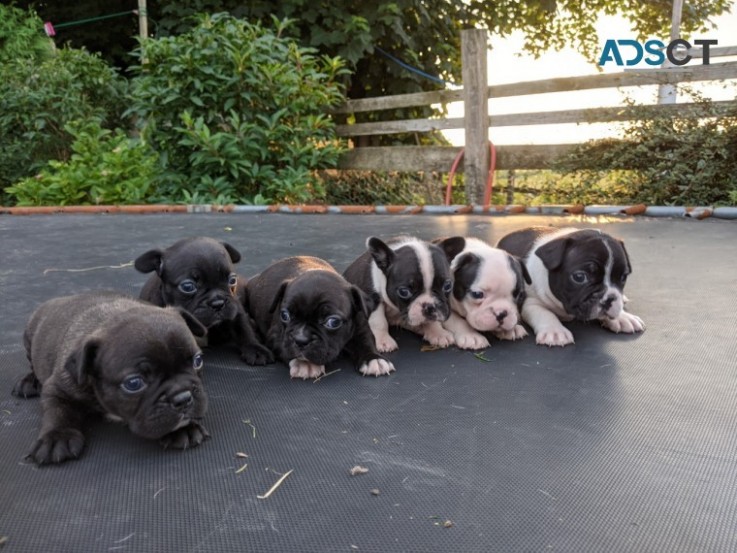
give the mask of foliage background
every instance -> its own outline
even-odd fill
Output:
[[[381,54],[380,48],[428,72],[450,80],[460,79],[460,29],[470,25],[489,28],[498,37],[520,28],[526,35],[526,49],[537,54],[571,42],[584,53],[597,46],[593,25],[597,13],[620,13],[632,21],[642,37],[666,33],[669,22],[670,0],[643,2],[540,0],[522,3],[511,0],[456,2],[448,0],[374,0],[337,6],[300,0],[239,2],[232,0],[165,0],[148,6],[153,40],[136,52],[136,0],[83,0],[73,3],[49,0],[36,4],[41,15],[0,4],[0,185],[3,203],[185,202],[189,203],[272,202],[438,203],[445,185],[443,175],[344,173],[327,171],[341,149],[322,110],[338,101],[343,92],[353,98],[434,89],[438,84],[400,68]],[[498,173],[494,201],[612,203],[632,202],[702,204],[737,203],[735,114],[715,114],[710,103],[703,101],[704,119],[661,119],[631,124],[622,140],[589,143],[548,171],[517,172],[517,191],[506,194],[504,172]],[[273,41],[247,62],[254,72],[251,83],[271,86],[263,96],[246,98],[218,76],[233,73],[240,79],[237,43],[255,29],[273,29],[257,40]],[[721,14],[730,4],[729,0],[694,0],[684,12],[684,35],[709,28],[709,16]],[[230,29],[221,37],[207,35],[195,13],[220,10],[251,20],[244,26],[228,18]],[[118,11],[127,12],[112,19],[59,29],[56,46],[41,31],[44,19],[57,24]],[[397,118],[429,115],[424,109],[386,112],[370,117]],[[454,186],[454,201],[463,203],[461,175]],[[142,54],[160,62],[143,71]],[[388,142],[418,140],[413,135],[387,138]],[[291,107],[319,107],[296,115]],[[282,17],[296,17],[286,30]],[[290,81],[295,66],[304,72]],[[280,104],[273,99],[283,96],[291,100]],[[439,139],[428,133],[420,142]],[[282,57],[267,59],[266,51]]]

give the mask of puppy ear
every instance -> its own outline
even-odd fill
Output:
[[[570,238],[563,238],[553,240],[538,248],[535,253],[542,261],[547,270],[556,270],[562,264],[566,250],[567,250],[570,242]]]
[[[280,286],[275,296],[269,309],[269,313],[273,313],[280,304],[282,300],[288,285],[291,281],[286,279]]]
[[[352,299],[352,303],[355,313],[361,312],[367,317],[371,314],[367,303],[367,299],[365,293],[356,286],[352,285],[350,288],[350,291]]]
[[[393,250],[377,237],[370,237],[367,241],[367,246],[371,254],[373,259],[381,271],[384,273],[393,262],[395,257],[395,254]]]
[[[163,267],[163,251],[157,249],[153,249],[141,255],[135,260],[134,265],[139,272],[146,273],[156,271],[159,276],[161,276]]]
[[[228,253],[232,262],[237,264],[241,259],[241,255],[239,251],[235,248],[229,244],[222,241],[221,243]]]
[[[632,273],[632,269],[629,256],[624,243],[622,240],[618,239],[615,240],[620,244],[625,257],[626,265],[626,274]]]
[[[464,267],[470,263],[479,261],[479,257],[475,254],[468,252],[470,253],[463,254],[458,260],[454,272],[460,272]]]
[[[469,252],[461,255],[458,259],[453,272],[454,280],[453,294],[456,299],[460,301],[468,291],[464,287],[464,283],[468,283],[465,285],[469,287],[473,278],[466,278],[464,273],[473,269],[469,267],[472,264],[477,264],[480,262],[480,258],[475,254]]]
[[[518,279],[523,278],[527,284],[532,284],[532,280],[530,275],[523,261],[519,257],[509,254],[509,258],[510,264]]]
[[[445,254],[449,262],[452,262],[455,257],[466,247],[466,239],[461,236],[452,237],[443,239],[437,243]]]
[[[65,363],[64,368],[72,377],[79,386],[83,386],[86,382],[89,376],[93,376],[95,372],[94,368],[95,358],[101,343],[99,339],[94,338],[86,339],[83,344],[68,357]]]
[[[184,309],[176,307],[175,309],[183,319],[185,323],[195,337],[204,337],[207,333],[207,328],[193,315],[188,311]]]

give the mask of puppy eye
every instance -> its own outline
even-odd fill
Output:
[[[323,326],[329,329],[334,330],[339,328],[342,326],[343,322],[341,318],[336,316],[331,316],[324,321]]]
[[[193,294],[197,291],[197,287],[195,283],[191,280],[185,280],[178,284],[178,289],[183,293],[189,295]]]
[[[203,366],[204,362],[202,353],[199,352],[193,356],[193,367],[195,371],[200,370]]]
[[[575,284],[582,285],[588,283],[589,279],[588,274],[584,271],[576,271],[571,274],[571,279]]]
[[[232,287],[236,286],[237,284],[237,274],[233,273],[231,273],[228,278],[228,285]]]
[[[620,281],[622,284],[626,283],[628,275],[624,274],[623,274],[620,279]]]
[[[446,280],[443,285],[443,289],[442,287],[443,292],[447,295],[452,291],[453,285],[452,281],[450,280]]]
[[[483,298],[484,296],[484,291],[479,291],[473,290],[469,292],[469,293],[472,298],[478,300]]]
[[[280,318],[282,322],[287,323],[291,320],[291,316],[288,310],[286,309],[282,309],[280,313]]]
[[[412,294],[410,289],[406,287],[399,287],[397,290],[397,294],[401,299],[405,299],[405,300],[410,298]]]
[[[146,386],[144,379],[139,375],[133,375],[126,378],[120,385],[123,391],[131,394],[139,392],[143,390]]]

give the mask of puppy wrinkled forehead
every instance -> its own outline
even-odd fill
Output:
[[[291,309],[301,310],[306,314],[315,311],[319,306],[326,305],[349,312],[351,305],[351,297],[348,284],[339,274],[326,271],[310,271],[309,278],[295,278],[288,286],[285,293],[283,304]]]

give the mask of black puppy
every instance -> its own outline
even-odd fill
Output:
[[[135,259],[135,268],[142,273],[155,272],[144,285],[139,297],[158,306],[174,306],[183,308],[195,316],[208,330],[208,342],[212,344],[232,340],[240,348],[242,358],[250,365],[261,365],[273,362],[273,355],[258,339],[250,319],[243,306],[245,281],[235,273],[233,264],[240,261],[241,255],[233,246],[204,237],[182,239],[165,250],[153,249]]]
[[[247,302],[249,311],[253,314],[259,330],[265,337],[268,345],[282,361],[289,365],[291,378],[316,378],[325,373],[325,365],[333,361],[343,352],[349,353],[361,374],[379,376],[395,371],[393,365],[376,351],[367,320],[368,311],[361,291],[341,277],[329,263],[316,257],[300,256],[283,259],[274,263],[261,273],[249,280],[247,287]]]
[[[17,382],[12,393],[23,398],[41,395],[43,414],[40,434],[28,456],[38,464],[57,463],[80,456],[85,443],[82,427],[91,413],[103,413],[110,419],[124,422],[132,432],[145,438],[161,440],[162,445],[183,449],[198,445],[209,436],[200,422],[207,408],[207,398],[198,375],[202,365],[202,356],[193,334],[204,336],[206,330],[191,314],[173,308],[162,309],[138,300],[117,294],[97,292],[57,298],[43,303],[32,315],[25,330],[24,343],[32,371]]]

